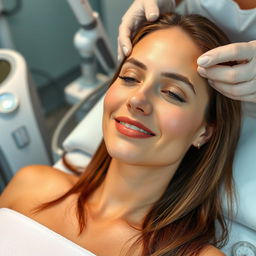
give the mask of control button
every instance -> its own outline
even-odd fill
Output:
[[[0,94],[0,113],[4,113],[4,114],[13,112],[18,106],[19,104],[18,99],[13,93],[9,93],[5,92]]]
[[[244,241],[239,241],[241,242],[237,242],[234,246],[233,244],[232,252],[233,250],[233,256],[256,256],[256,247],[252,244],[248,242]]]
[[[30,140],[27,130],[25,126],[22,126],[12,132],[12,135],[17,147],[21,149],[22,148],[26,147],[30,142]]]

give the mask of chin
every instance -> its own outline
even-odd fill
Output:
[[[108,152],[111,157],[128,164],[141,164],[141,163],[144,158],[145,154],[144,154],[137,149],[131,149],[134,147],[129,147],[128,145],[124,145],[124,143],[113,143],[113,141],[112,141],[110,146],[107,142],[106,145],[106,147]]]

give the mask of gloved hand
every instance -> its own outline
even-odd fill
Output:
[[[240,43],[234,43],[216,48],[209,51],[205,53],[198,58],[197,62],[199,66],[198,71],[200,75],[207,78],[211,86],[224,95],[232,99],[256,103],[256,40],[253,41]],[[216,65],[229,61],[236,61],[239,63],[233,66],[221,65]]]
[[[135,0],[122,18],[121,23],[119,27],[118,46],[118,59],[119,61],[123,59],[124,55],[129,55],[132,48],[130,38],[132,34],[138,27],[141,22],[146,19],[149,21],[153,21],[156,20],[161,12],[171,12],[175,7],[175,0]]]

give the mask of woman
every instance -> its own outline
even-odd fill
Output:
[[[220,188],[225,190],[230,203],[232,196],[232,162],[240,128],[240,103],[227,98],[212,89],[208,84],[206,79],[198,75],[196,61],[202,53],[229,42],[225,35],[211,22],[201,16],[180,16],[176,14],[166,14],[153,23],[147,22],[138,30],[132,41],[133,49],[130,56],[124,59],[109,88],[104,101],[103,130],[104,139],[84,173],[79,177],[60,172],[50,167],[36,166],[27,167],[17,173],[0,198],[0,207],[7,207],[24,214],[98,255],[106,256],[125,255],[151,255],[155,256],[166,255],[188,255],[213,256],[224,255],[215,247],[221,247],[227,237],[227,227],[222,213]],[[216,220],[220,226],[220,235],[216,235]]]

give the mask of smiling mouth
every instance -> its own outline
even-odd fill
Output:
[[[119,132],[127,136],[137,138],[146,138],[151,137],[156,135],[149,129],[138,121],[132,120],[127,117],[119,117],[114,119],[116,122],[116,127]]]
[[[139,131],[146,134],[151,135],[153,136],[154,134],[148,132],[140,128],[138,128],[138,127],[121,121],[119,121],[118,120],[116,121],[123,125],[127,127],[128,128]]]

